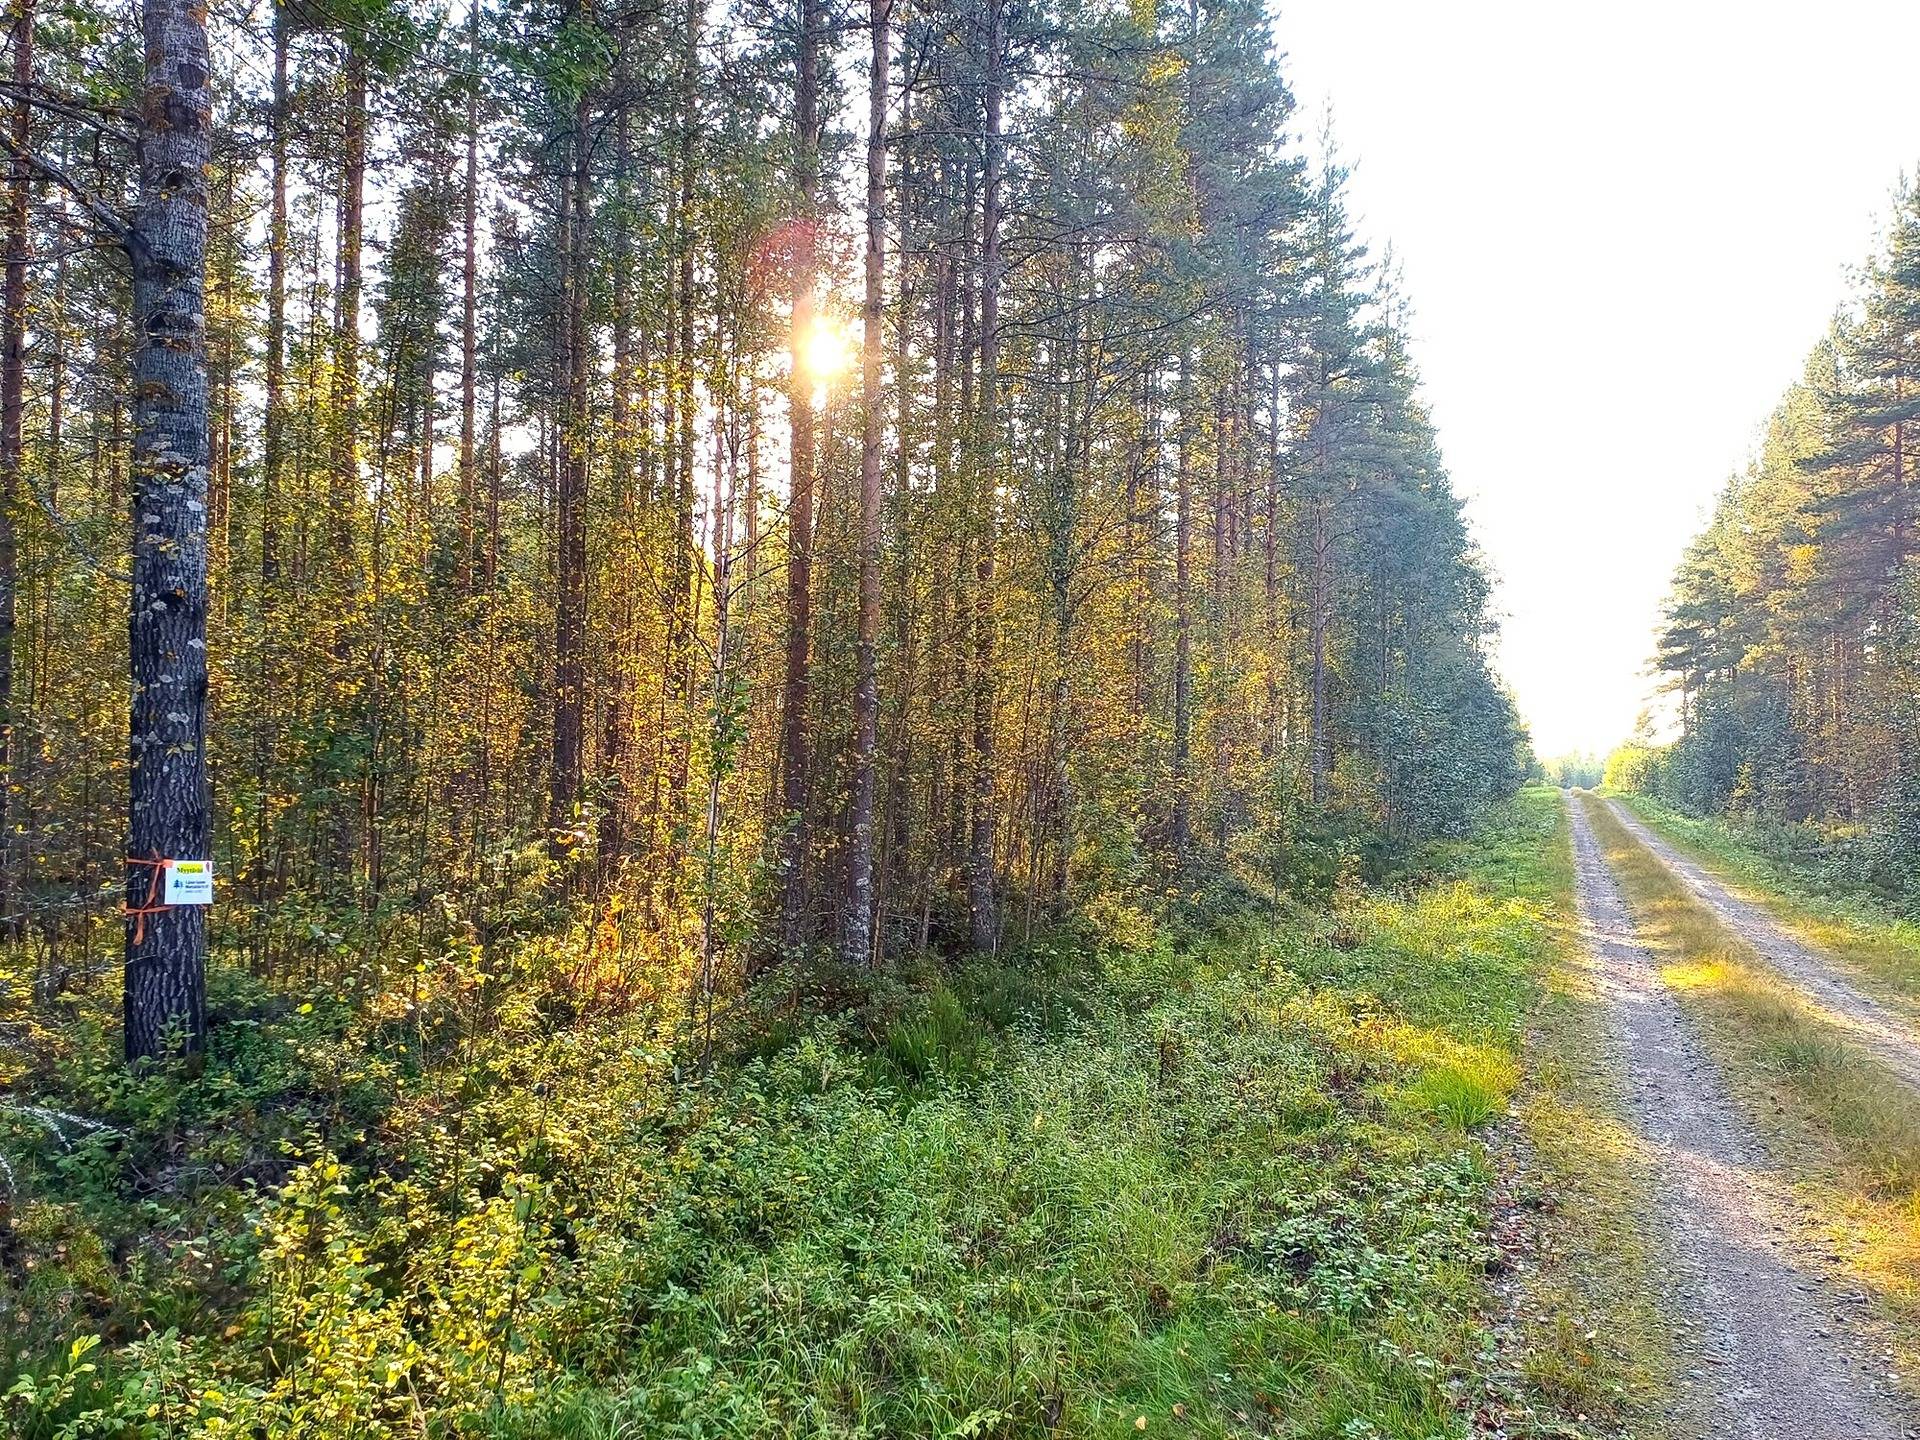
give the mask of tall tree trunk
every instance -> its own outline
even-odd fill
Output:
[[[477,238],[480,62],[482,9],[479,0],[470,0],[465,118],[465,160],[462,225],[461,423],[458,461],[460,496],[458,583],[463,591],[472,593],[477,572],[475,523],[478,502],[477,407]]]
[[[716,422],[716,450],[712,484],[712,544],[715,623],[710,682],[712,700],[710,753],[704,809],[700,960],[691,1004],[704,1010],[706,1046],[711,1044],[716,965],[719,951],[719,873],[725,787],[735,766],[737,717],[731,677],[733,591],[733,517],[737,501],[739,458],[737,411],[727,433],[732,442],[724,456],[720,448],[722,430]],[[750,404],[757,404],[757,383],[750,379],[746,388]]]
[[[132,459],[133,566],[129,626],[131,695],[127,891],[128,919],[124,985],[125,1051],[130,1060],[204,1047],[205,908],[155,905],[165,892],[164,860],[210,859],[210,799],[206,764],[208,395],[203,300],[209,195],[211,91],[204,10],[186,0],[149,0],[144,9],[145,77],[140,124],[140,202],[128,248],[132,271],[134,441]]]
[[[859,612],[853,731],[853,782],[847,912],[842,952],[848,964],[860,964],[871,955],[873,911],[873,842],[878,694],[876,650],[881,608],[880,577],[883,423],[881,395],[885,249],[886,123],[891,0],[869,0],[871,42],[867,168],[865,284],[863,311],[863,417],[860,509]]]
[[[35,18],[33,0],[14,0],[12,27],[14,99],[9,120],[12,153],[5,234],[4,290],[0,295],[0,433],[0,921],[8,935],[18,937],[24,928],[19,869],[20,848],[13,834],[19,818],[12,811],[11,794],[17,784],[13,661],[16,625],[17,548],[15,520],[24,455],[23,432],[27,281],[28,211],[33,173],[26,157],[30,140]]]
[[[995,583],[999,462],[997,391],[1002,151],[1000,130],[1003,92],[1004,0],[988,0],[988,48],[983,120],[983,216],[981,274],[979,411],[975,436],[979,538],[976,566],[972,797],[967,864],[967,886],[972,946],[979,951],[997,950],[999,926],[994,882],[996,650]]]
[[[696,688],[694,673],[696,537],[694,531],[696,370],[694,217],[697,169],[696,142],[699,120],[699,47],[705,0],[687,0],[683,38],[679,138],[676,368],[673,373],[678,396],[676,436],[670,436],[675,463],[673,486],[674,524],[671,625],[668,670],[677,713],[670,720],[672,738],[667,791],[667,852],[662,893],[669,907],[677,904],[680,892]]]
[[[360,498],[358,417],[361,349],[360,315],[363,286],[362,264],[368,113],[368,61],[359,35],[347,40],[345,116],[341,206],[338,242],[339,285],[337,306],[335,366],[332,377],[332,410],[338,430],[334,449],[330,514],[332,559],[341,578],[341,601],[356,587],[353,575],[354,529],[353,516]]]
[[[813,380],[804,359],[813,328],[816,251],[815,216],[819,161],[818,74],[818,13],[815,0],[799,0],[800,29],[795,97],[795,167],[796,213],[792,221],[792,254],[789,406],[790,414],[790,490],[788,557],[788,609],[783,697],[780,867],[782,879],[781,937],[787,948],[798,946],[806,939],[806,860],[809,815],[812,513],[815,470]]]
[[[1310,797],[1315,807],[1325,803],[1330,771],[1327,729],[1328,691],[1328,649],[1332,596],[1332,541],[1327,499],[1322,494],[1313,500],[1310,538],[1311,556],[1309,639],[1311,671],[1310,686]]]
[[[606,710],[600,761],[603,799],[598,831],[597,872],[602,889],[616,879],[626,858],[631,807],[636,593],[642,581],[635,565],[640,543],[635,486],[635,422],[633,400],[632,208],[630,121],[627,97],[630,87],[624,54],[616,77],[617,109],[614,117],[616,212],[612,274],[611,472],[616,530],[612,604],[612,631],[605,684]]]
[[[570,165],[563,186],[562,296],[565,309],[562,319],[563,388],[556,495],[557,530],[553,724],[553,750],[550,773],[548,822],[557,854],[571,853],[571,827],[584,779],[584,746],[587,546],[586,541],[588,410],[587,302],[586,245],[589,204],[589,100],[583,92],[575,106]]]
[[[1263,757],[1271,761],[1278,754],[1281,737],[1279,610],[1279,518],[1282,469],[1281,428],[1281,367],[1276,361],[1271,367],[1269,410],[1271,424],[1263,522],[1263,564],[1262,613],[1265,648],[1265,709],[1261,749]]]
[[[1170,840],[1176,857],[1186,858],[1191,840],[1192,630],[1191,563],[1192,380],[1190,356],[1183,352],[1180,363],[1179,412],[1175,484],[1175,643],[1173,689],[1173,725],[1171,775],[1172,797]]]
[[[268,235],[268,280],[265,373],[264,447],[260,505],[261,579],[270,585],[280,574],[280,506],[284,488],[285,426],[284,372],[286,351],[286,279],[288,236],[287,191],[289,111],[288,99],[289,19],[285,0],[280,0],[273,10],[273,78],[270,147],[270,205]]]

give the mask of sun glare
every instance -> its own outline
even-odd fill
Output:
[[[813,321],[801,345],[799,358],[805,373],[818,383],[828,384],[852,368],[857,349],[856,344],[849,332],[839,323],[823,317]]]

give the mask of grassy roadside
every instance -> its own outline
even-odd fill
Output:
[[[1835,892],[1822,874],[1759,848],[1726,820],[1692,817],[1643,796],[1614,796],[1666,840],[1706,868],[1743,899],[1765,908],[1788,932],[1836,957],[1878,997],[1920,1021],[1920,922],[1899,915],[1868,895]]]
[[[672,1011],[567,1009],[570,969],[525,954],[511,977],[396,1059],[380,1018],[322,1005],[262,1007],[220,1035],[204,1074],[121,1081],[101,1038],[76,1030],[55,1067],[18,1076],[0,1134],[11,1167],[6,1262],[0,1273],[0,1427],[21,1437],[462,1434],[526,1437],[774,1435],[1408,1437],[1463,1435],[1480,1420],[1536,1437],[1620,1428],[1646,1390],[1633,1278],[1601,1246],[1633,1208],[1604,1131],[1555,1071],[1570,911],[1562,818],[1551,792],[1529,792],[1503,822],[1435,857],[1425,880],[1398,894],[1353,894],[1328,913],[1231,922],[1185,944],[1140,912],[1111,912],[1103,934],[887,988],[835,1016],[746,1018],[711,1072],[685,1063]],[[1495,1245],[1513,1192],[1532,1247]],[[1512,1104],[1526,1179],[1495,1121]]]
[[[1498,1065],[1512,1116],[1492,1143],[1507,1232],[1516,1249],[1515,1270],[1500,1286],[1505,1309],[1488,1359],[1510,1433],[1554,1433],[1551,1415],[1642,1438],[1663,1435],[1664,1402],[1673,1381],[1665,1341],[1668,1327],[1651,1299],[1653,1256],[1642,1227],[1649,1181],[1615,1107],[1593,984],[1578,934],[1569,826],[1558,790],[1539,786],[1521,793],[1506,824],[1483,831],[1466,853],[1465,882],[1426,889],[1411,899],[1368,898],[1341,919],[1375,937],[1375,943],[1330,948],[1303,959],[1300,968],[1318,980],[1375,994],[1401,1014],[1480,1045],[1483,1065]]]
[[[1920,1099],[1840,1033],[1793,989],[1779,980],[1598,800],[1587,798],[1588,813],[1646,944],[1661,965],[1664,979],[1699,1023],[1707,1047],[1775,1150],[1789,1162],[1804,1204],[1811,1253],[1828,1258],[1874,1305],[1903,1375],[1920,1363]]]
[[[1556,898],[1550,947],[1527,1047],[1531,1084],[1519,1113],[1548,1204],[1538,1229],[1539,1268],[1527,1298],[1531,1307],[1528,1347],[1537,1383],[1575,1409],[1604,1415],[1636,1437],[1662,1437],[1671,1433],[1666,1418],[1676,1379],[1668,1338],[1670,1327],[1653,1299],[1656,1258],[1644,1229],[1652,1179],[1619,1115],[1618,1078],[1605,1052],[1595,977],[1578,931],[1570,828],[1561,795],[1549,791],[1554,821],[1551,843],[1532,850],[1532,862],[1547,872]]]

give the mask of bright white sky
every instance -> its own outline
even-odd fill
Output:
[[[1331,100],[1339,147],[1355,166],[1351,195],[1363,236],[1394,248],[1414,310],[1414,343],[1449,466],[1501,583],[1502,665],[1542,755],[1609,747],[1627,735],[1652,686],[1645,673],[1658,608],[1674,565],[1723,479],[1749,455],[1764,420],[1847,292],[1847,272],[1866,258],[1898,174],[1920,163],[1920,4],[1912,0],[1802,0],[1799,4],[1621,0],[1597,7],[1532,0],[1276,0],[1279,38],[1309,141]]]

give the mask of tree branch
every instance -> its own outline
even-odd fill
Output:
[[[9,135],[0,131],[0,147],[46,179],[58,185],[76,198],[84,210],[124,248],[131,251],[138,242],[130,224],[90,190],[81,185],[57,166],[15,143]]]

